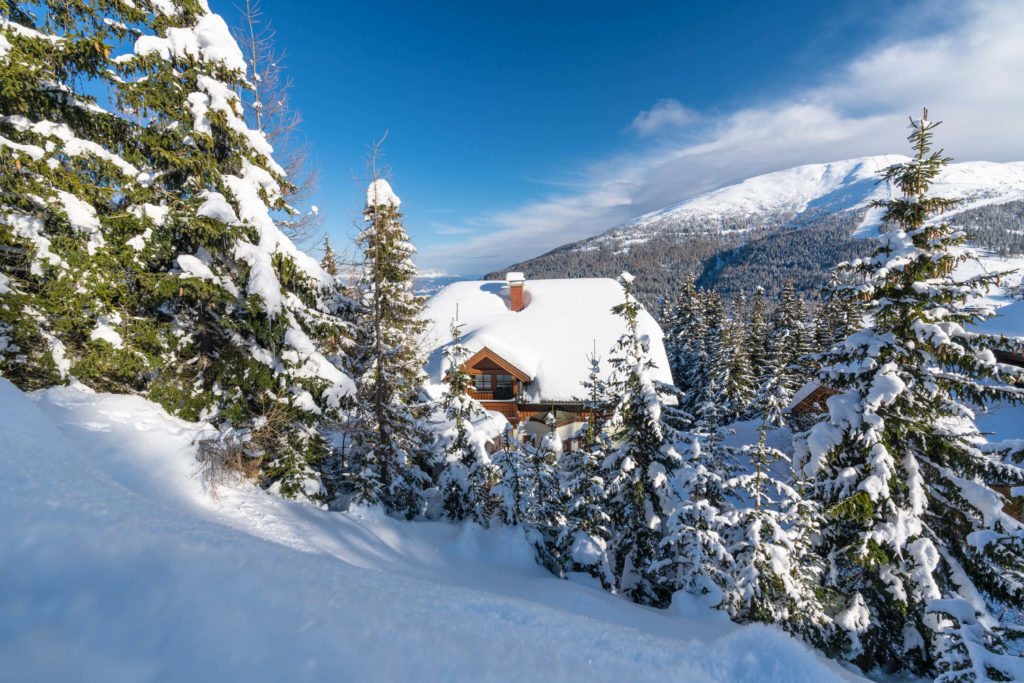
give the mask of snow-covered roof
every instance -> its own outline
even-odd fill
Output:
[[[821,385],[817,380],[811,379],[795,392],[790,403],[785,410],[787,412],[792,412],[793,409],[818,389]]]
[[[615,342],[626,331],[625,322],[610,309],[623,301],[623,287],[614,280],[603,278],[576,279],[527,280],[525,284],[525,309],[516,313],[509,309],[509,285],[500,281],[467,281],[450,284],[428,301],[424,315],[430,322],[428,371],[432,382],[440,383],[447,369],[443,367],[442,348],[451,342],[450,326],[457,313],[462,327],[463,342],[472,354],[486,347],[533,379],[527,386],[527,399],[532,402],[566,402],[581,398],[586,394],[582,384],[589,371],[588,357],[596,350],[606,374],[610,367],[606,361]],[[650,339],[650,354],[656,366],[652,371],[652,378],[667,383],[672,382],[660,327],[647,311],[641,310],[638,321],[638,331]]]

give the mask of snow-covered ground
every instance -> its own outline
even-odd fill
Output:
[[[511,530],[482,530],[475,526],[399,522],[367,510],[340,514],[286,501],[245,486],[221,487],[215,500],[195,475],[194,442],[200,427],[171,417],[144,399],[57,388],[27,396],[0,378],[0,652],[1,680],[416,680],[554,680],[825,681],[857,678],[773,628],[732,625],[722,614],[685,599],[666,612],[640,607],[584,584],[557,580],[535,565],[523,538]]]

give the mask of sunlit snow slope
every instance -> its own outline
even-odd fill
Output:
[[[799,214],[813,210],[832,212],[865,207],[873,200],[890,198],[890,188],[878,182],[879,172],[893,164],[908,161],[907,156],[881,155],[820,164],[806,165],[754,177],[733,185],[703,194],[667,208],[640,217],[593,239],[623,238],[640,239],[696,220],[707,226],[717,225],[727,230],[729,219],[741,219],[756,215],[768,217],[779,214]],[[980,161],[954,163],[945,168],[931,188],[932,195],[962,199],[958,212],[988,203],[1002,203],[1024,198],[1024,162],[998,163]],[[870,236],[865,229],[857,236]]]
[[[369,511],[331,512],[281,500],[246,486],[223,488],[215,501],[193,475],[196,426],[173,418],[142,398],[93,394],[62,387],[27,396],[0,378],[0,680],[121,681],[164,680],[609,680],[824,681],[855,678],[773,628],[734,626],[717,613],[687,601],[664,612],[638,607],[586,585],[555,579],[534,564],[524,540],[511,530],[483,531],[474,526],[398,522]]]

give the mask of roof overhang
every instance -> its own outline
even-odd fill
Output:
[[[486,359],[491,361],[503,369],[509,374],[523,382],[528,382],[532,380],[531,377],[508,361],[487,347],[483,347],[462,365],[463,369],[469,369],[475,366],[478,361]]]

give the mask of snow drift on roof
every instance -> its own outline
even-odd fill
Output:
[[[534,379],[527,387],[527,400],[533,402],[570,401],[584,397],[583,383],[589,369],[588,357],[595,352],[602,360],[602,370],[607,374],[609,353],[619,336],[626,331],[624,321],[609,310],[623,300],[623,289],[615,280],[604,278],[532,280],[525,284],[526,308],[516,313],[509,309],[509,285],[500,281],[476,281],[458,282],[447,286],[428,302],[424,315],[430,322],[428,345],[430,352],[427,369],[433,382],[440,383],[447,369],[442,366],[442,348],[451,341],[449,327],[457,315],[462,326],[463,342],[472,354],[486,347]],[[651,373],[655,379],[669,384],[671,379],[660,327],[648,311],[640,310],[638,331],[650,339],[651,356],[656,366]]]

